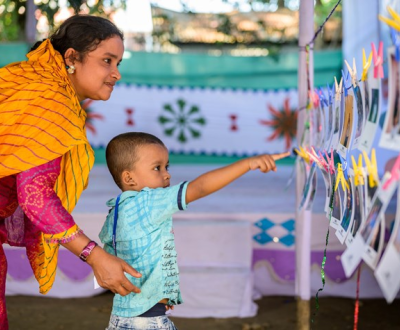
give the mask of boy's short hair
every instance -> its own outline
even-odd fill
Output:
[[[122,172],[126,170],[132,170],[134,165],[138,159],[137,152],[138,147],[148,144],[157,144],[165,147],[164,143],[160,139],[153,135],[142,132],[128,132],[116,136],[109,142],[106,148],[106,160],[108,168],[115,182],[120,189],[122,189],[121,178]]]

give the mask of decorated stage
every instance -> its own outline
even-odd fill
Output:
[[[176,214],[174,225],[184,304],[176,308],[173,315],[188,317],[248,317],[256,314],[257,310],[253,300],[261,295],[294,295],[295,261],[295,202],[294,183],[285,189],[294,167],[287,165],[278,167],[278,172],[265,174],[258,172],[249,173],[219,192],[191,204],[186,211]],[[83,194],[73,214],[77,222],[90,237],[96,239],[108,211],[105,202],[119,193],[104,165],[96,165],[91,173],[89,187]],[[93,277],[91,268],[62,248],[55,285],[47,296],[54,297],[81,297],[95,295],[103,291],[93,289]],[[327,250],[326,273],[326,285],[320,296],[356,297],[356,282],[354,278],[346,279],[339,258],[344,247],[331,232]],[[320,268],[324,252],[328,221],[323,213],[324,186],[322,180],[318,185],[312,222],[311,290],[313,295],[322,286]],[[23,249],[16,249],[5,246],[9,264],[6,295],[38,295],[38,287],[30,269]],[[171,163],[172,184],[193,179],[202,173],[214,169],[217,165],[175,165]],[[383,297],[370,269],[362,266],[360,296],[365,298]]]

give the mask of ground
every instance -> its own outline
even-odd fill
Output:
[[[7,297],[7,304],[10,326],[10,330],[44,330],[48,329],[55,330],[67,329],[78,330],[98,330],[105,329],[109,318],[112,301],[112,294],[108,292],[101,295],[89,298],[59,299],[42,297],[12,296]],[[251,318],[239,318],[217,319],[212,318],[198,319],[172,318],[175,324],[179,330],[261,330],[269,329],[290,330],[296,329],[296,300],[291,297],[264,297],[256,302],[259,306],[258,316]],[[360,301],[358,329],[363,330],[375,329],[384,330],[400,329],[400,300],[395,300],[390,306],[382,299],[369,299]],[[321,297],[318,313],[312,317],[313,321],[311,329],[336,330],[353,329],[354,300],[342,298],[329,298]],[[315,300],[310,301],[312,316],[315,312]]]

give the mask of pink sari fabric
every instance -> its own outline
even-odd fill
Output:
[[[64,207],[53,189],[60,172],[61,157],[50,162],[15,175],[5,177],[0,179],[0,286],[0,330],[7,330],[8,326],[5,302],[5,286],[7,270],[7,262],[2,245],[4,243],[14,246],[25,246],[27,250],[27,255],[35,253],[36,244],[42,233],[51,234],[56,234],[67,230],[72,227],[75,223],[72,217]]]

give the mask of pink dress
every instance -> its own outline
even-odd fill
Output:
[[[0,330],[7,330],[8,326],[5,302],[5,289],[7,269],[7,262],[2,245],[4,243],[14,246],[26,247],[28,259],[32,262],[35,258],[37,237],[42,233],[51,234],[56,234],[67,230],[75,225],[73,218],[62,205],[60,200],[53,189],[60,172],[61,157],[40,166],[32,168],[18,174],[6,177],[0,179],[0,287]],[[79,229],[75,235],[82,233]]]

